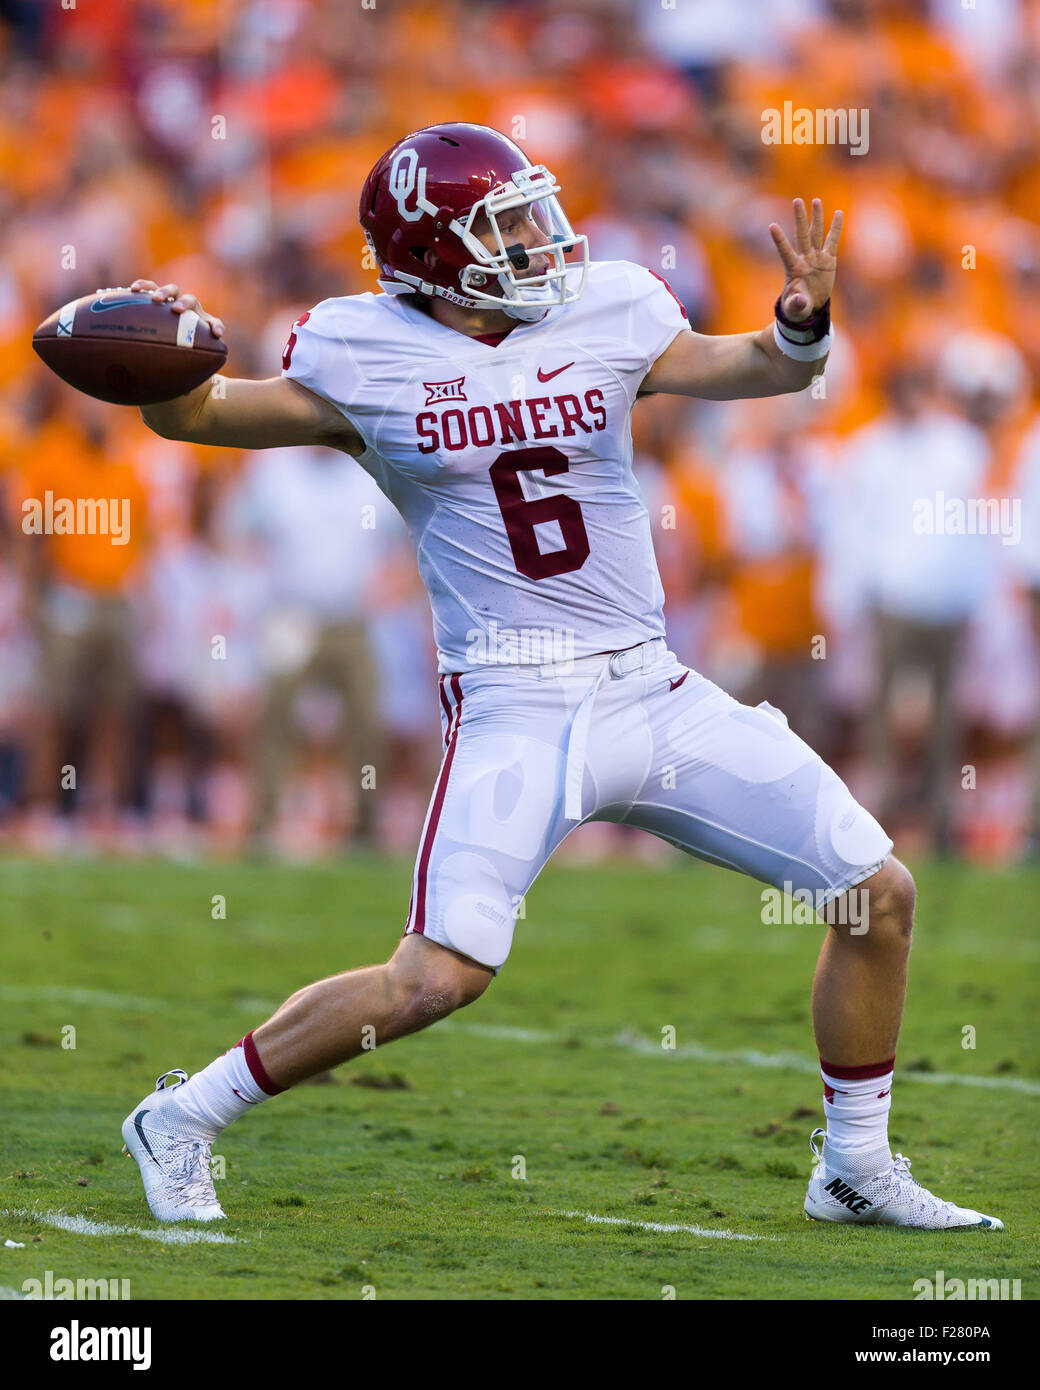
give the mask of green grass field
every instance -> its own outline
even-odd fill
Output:
[[[28,1278],[127,1278],[132,1298],[286,1299],[397,1299],[660,1299],[668,1285],[679,1299],[912,1299],[917,1278],[1021,1278],[1023,1299],[1036,1296],[1038,1236],[1037,1119],[1040,1085],[1034,871],[987,874],[964,866],[918,864],[918,929],[891,1127],[893,1146],[914,1158],[914,1174],[942,1195],[1002,1216],[1008,1229],[991,1235],[819,1226],[802,1215],[811,1129],[820,1122],[820,1089],[809,1022],[809,987],[821,927],[761,925],[758,884],[677,858],[662,865],[550,868],[531,892],[510,961],[482,1000],[448,1021],[342,1068],[331,1083],[299,1087],[228,1130],[215,1147],[227,1167],[216,1189],[230,1218],[200,1244],[173,1243],[186,1229],[157,1226],[146,1208],[136,1166],[120,1154],[120,1121],[164,1069],[200,1069],[302,983],[388,956],[407,908],[409,864],[372,859],[333,867],[0,860],[0,1046],[0,1287],[18,1292]],[[227,920],[212,920],[212,895],[226,896]],[[660,1047],[666,1028],[675,1028],[675,1050]],[[965,1027],[975,1029],[975,1050],[961,1046]],[[592,1213],[618,1224],[593,1224],[575,1213]],[[756,1239],[724,1239],[700,1231],[725,1231]]]

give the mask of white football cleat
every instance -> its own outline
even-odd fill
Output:
[[[124,1153],[134,1158],[139,1165],[148,1203],[153,1215],[160,1221],[174,1222],[187,1220],[208,1221],[223,1219],[225,1215],[216,1197],[211,1170],[211,1141],[200,1136],[197,1125],[175,1104],[176,1089],[189,1079],[183,1070],[176,1069],[159,1076],[154,1093],[143,1099],[123,1122]],[[173,1087],[165,1088],[168,1077],[178,1078]]]
[[[969,1228],[1003,1230],[1002,1220],[942,1200],[926,1189],[909,1172],[911,1161],[900,1154],[891,1155],[887,1146],[862,1153],[836,1151],[827,1144],[824,1130],[818,1129],[811,1134],[810,1145],[816,1166],[809,1182],[804,1208],[809,1219],[831,1222],[913,1227],[931,1229],[954,1229]],[[822,1152],[815,1145],[816,1136],[825,1136]]]

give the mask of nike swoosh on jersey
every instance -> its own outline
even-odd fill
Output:
[[[540,382],[547,382],[574,365],[573,361],[559,368],[545,374],[540,367],[537,371],[537,377]]]

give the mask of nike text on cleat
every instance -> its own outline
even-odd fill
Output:
[[[832,1222],[914,1227],[928,1229],[965,1229],[1002,1230],[1001,1220],[939,1199],[910,1175],[910,1160],[898,1153],[893,1157],[886,1147],[863,1153],[836,1151],[826,1141],[824,1130],[816,1130],[809,1141],[816,1165],[809,1182],[804,1208],[809,1219]],[[825,1137],[822,1151],[814,1144],[817,1136]]]
[[[139,1166],[149,1207],[157,1220],[172,1222],[189,1220],[206,1221],[223,1219],[225,1215],[217,1199],[212,1179],[210,1141],[200,1133],[196,1124],[176,1104],[176,1089],[187,1080],[187,1074],[180,1069],[163,1074],[157,1081],[155,1092],[143,1099],[129,1114],[123,1124],[124,1152],[135,1159]],[[170,1076],[178,1078],[172,1087],[164,1087]]]

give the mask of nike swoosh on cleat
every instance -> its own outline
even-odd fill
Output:
[[[547,382],[567,369],[574,364],[573,360],[572,362],[545,374],[540,367],[537,371],[537,377],[540,382]]]
[[[134,1117],[134,1126],[144,1146],[152,1160],[156,1165],[161,1167],[151,1148],[141,1124],[141,1118],[150,1112],[146,1109],[141,1109]]]
[[[681,677],[673,681],[670,680],[669,687],[670,691],[674,691],[684,683],[688,677],[690,671],[686,671]]]

